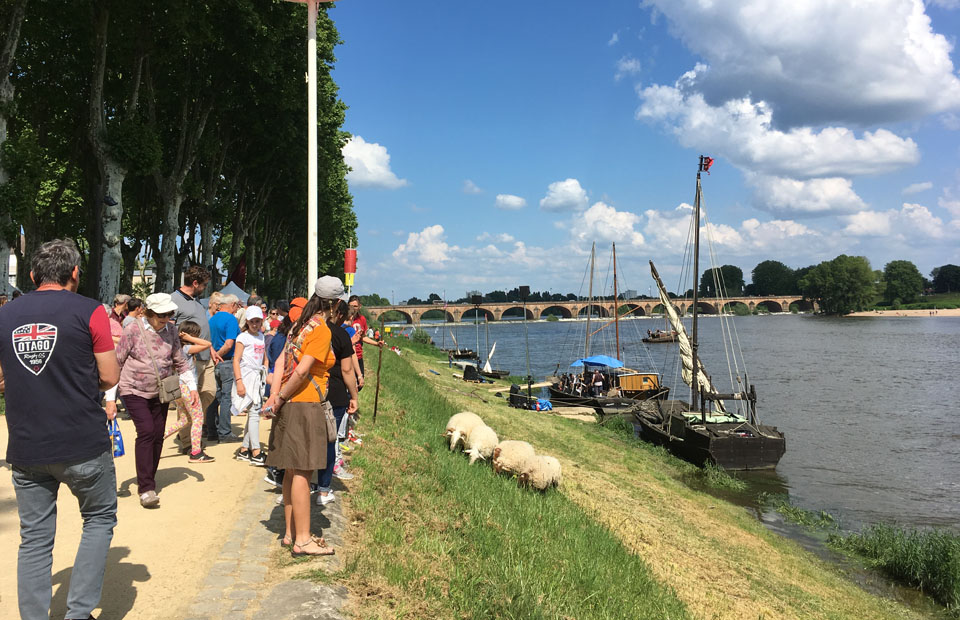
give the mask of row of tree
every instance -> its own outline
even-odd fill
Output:
[[[306,249],[306,184],[305,7],[277,0],[173,0],[138,2],[123,0],[79,0],[70,3],[0,0],[4,37],[0,57],[0,258],[13,249],[21,266],[41,242],[58,237],[76,238],[84,254],[82,292],[104,300],[131,288],[134,275],[148,259],[156,263],[155,291],[173,290],[186,264],[200,264],[246,275],[246,287],[270,296],[286,296],[305,287],[305,264]],[[349,136],[341,130],[345,109],[331,75],[338,34],[323,7],[318,24],[318,68],[320,269],[331,274],[342,271],[343,249],[352,243],[356,227],[341,149]],[[28,268],[17,272],[17,287],[30,289]],[[7,260],[0,260],[0,283],[6,284]]]

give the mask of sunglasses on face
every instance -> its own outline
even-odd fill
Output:
[[[160,318],[165,319],[170,319],[173,315],[174,314],[171,310],[171,312],[163,313],[157,313],[156,317]]]

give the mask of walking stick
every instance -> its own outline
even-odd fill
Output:
[[[378,407],[380,384],[380,376],[382,361],[383,342],[381,339],[378,343],[378,356],[377,377],[377,381],[375,391],[375,401],[372,419],[372,424],[375,424]]]

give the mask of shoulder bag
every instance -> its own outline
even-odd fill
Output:
[[[158,397],[161,403],[169,403],[183,396],[180,389],[179,376],[175,374],[162,378],[160,377],[159,368],[151,347],[148,341],[140,319],[137,319],[137,324],[151,360],[154,368],[157,381]]]

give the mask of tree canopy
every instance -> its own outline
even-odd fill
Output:
[[[733,265],[722,265],[722,266],[705,270],[701,277],[699,291],[700,296],[712,297],[742,295],[744,291],[744,281],[742,269]],[[718,284],[723,294],[718,296]]]
[[[912,261],[898,260],[886,263],[882,278],[885,286],[884,291],[884,298],[890,302],[898,301],[902,303],[913,303],[923,291],[923,276]]]
[[[756,265],[751,273],[752,284],[747,287],[747,293],[753,295],[789,295],[798,293],[796,275],[793,269],[776,260],[766,260]]]
[[[55,237],[75,237],[84,254],[82,292],[106,300],[119,290],[130,291],[133,277],[147,260],[156,262],[155,291],[172,291],[187,264],[201,264],[246,280],[244,285],[268,296],[287,296],[306,287],[306,177],[305,6],[278,1],[236,0],[217,2],[198,0],[134,3],[117,0],[78,0],[70,5],[70,20],[59,3],[17,1],[26,6],[9,70],[12,98],[0,104],[0,123],[10,128],[2,149],[2,166],[16,175],[0,174],[0,213],[10,213],[10,221],[0,221],[1,246],[14,248],[21,266],[40,243]],[[341,276],[343,250],[353,244],[356,225],[341,149],[349,137],[342,129],[345,108],[331,75],[339,36],[323,3],[318,19],[319,269]],[[31,288],[26,269],[18,269],[18,287]],[[25,251],[15,242],[22,229]]]
[[[824,314],[847,314],[851,312],[865,309],[873,300],[875,293],[874,282],[876,277],[866,257],[854,257],[846,255],[841,255],[832,260],[820,263],[809,270],[800,280],[799,285],[804,296],[817,302]]]
[[[940,293],[946,293],[960,291],[960,266],[950,264],[946,264],[932,270],[931,274],[932,282],[935,292]]]

